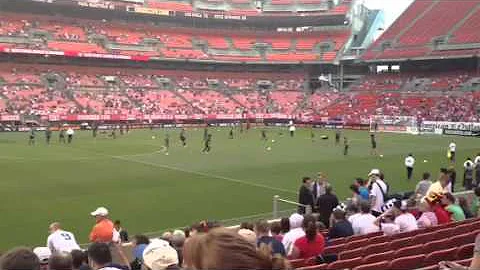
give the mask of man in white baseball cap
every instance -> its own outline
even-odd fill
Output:
[[[176,269],[180,269],[178,266],[179,261],[177,252],[174,248],[170,246],[168,242],[160,239],[153,239],[149,245],[144,249],[143,254],[143,261],[145,266],[150,270]]]
[[[108,243],[112,242],[114,235],[114,225],[112,221],[108,217],[109,212],[107,208],[103,207],[98,207],[95,211],[91,212],[91,216],[95,217],[96,223],[93,228],[90,234],[89,238],[91,242],[101,242]]]
[[[52,253],[48,247],[37,247],[33,249],[33,253],[37,256],[40,262],[41,269],[47,269],[48,267],[48,263],[49,259],[52,254]]]

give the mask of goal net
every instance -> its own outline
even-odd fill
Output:
[[[370,118],[370,132],[387,132],[398,133],[415,134],[419,133],[418,129],[417,118],[413,116],[399,116],[377,115],[371,115]]]

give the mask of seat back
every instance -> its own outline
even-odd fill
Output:
[[[406,238],[402,238],[394,240],[390,243],[390,249],[393,250],[397,250],[403,247],[410,246],[412,243],[413,238],[412,237],[408,237]]]
[[[387,261],[380,261],[382,262],[378,262],[369,264],[363,264],[352,269],[355,270],[369,270],[373,269],[378,270],[387,270],[389,265],[389,262]]]
[[[324,254],[337,254],[345,249],[345,244],[339,244],[341,245],[329,246],[324,249],[323,255]]]
[[[350,269],[355,267],[361,264],[362,260],[361,256],[356,258],[345,260],[339,260],[329,264],[327,269],[329,270],[344,269]]]
[[[439,263],[441,261],[450,261],[455,259],[455,256],[457,248],[449,248],[451,249],[447,249],[436,251],[435,251],[427,255],[424,260],[424,265],[431,265]]]
[[[394,252],[393,258],[399,258],[403,257],[416,255],[422,253],[423,250],[422,249],[423,245],[421,244],[417,245],[404,247]]]
[[[385,252],[390,250],[390,243],[388,242],[383,242],[385,243],[371,244],[364,248],[364,253],[363,251],[364,256],[367,256],[374,253],[380,253]]]
[[[362,256],[363,255],[363,251],[364,249],[362,247],[351,250],[345,250],[341,252],[340,252],[338,256],[339,260],[343,260],[350,259]]]
[[[389,267],[391,269],[415,269],[420,268],[424,266],[423,262],[425,258],[425,254],[421,254],[419,255],[410,256],[394,259],[394,260],[390,262]]]
[[[356,249],[361,247],[362,248],[366,246],[368,242],[368,238],[364,238],[362,239],[357,240],[353,241],[350,241],[345,244],[345,250],[347,250]]]
[[[474,257],[473,256],[473,252],[475,244],[471,243],[473,244],[467,244],[462,246],[458,248],[456,253],[455,256],[455,260],[462,260],[470,258]]]
[[[454,242],[449,239],[441,239],[443,240],[438,240],[426,243],[423,247],[423,253],[425,254],[429,254],[433,252],[438,250],[447,249],[453,246],[454,246]]]
[[[388,251],[380,253],[373,253],[364,257],[362,261],[362,264],[369,264],[376,263],[382,261],[389,261],[393,259],[394,257],[394,251],[390,250],[391,251]]]

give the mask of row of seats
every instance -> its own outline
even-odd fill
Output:
[[[472,219],[461,222],[445,224],[389,236],[384,235],[379,232],[345,238],[335,239],[329,243],[329,246],[325,249],[324,254],[338,254],[338,260],[329,264],[314,265],[314,259],[303,259],[291,261],[292,266],[300,270],[343,269],[414,269],[424,267],[435,269],[434,267],[439,261],[448,260],[464,260],[472,257],[475,237],[480,233],[480,220],[476,219]]]
[[[333,61],[348,40],[349,30],[322,31],[302,34],[272,33],[266,36],[262,33],[250,32],[234,35],[229,32],[219,33],[204,33],[189,29],[162,29],[140,24],[107,23],[85,20],[75,20],[64,18],[55,18],[3,13],[0,20],[0,36],[29,38],[33,31],[46,31],[51,35],[45,37],[47,41],[43,43],[36,41],[35,45],[39,48],[57,50],[68,52],[72,51],[90,53],[112,53],[130,55],[153,56],[162,56],[166,58],[195,59],[208,59],[238,61],[313,61],[318,60]],[[113,43],[125,45],[120,50],[115,47],[102,46],[89,39],[93,35],[101,35]],[[272,50],[266,52],[265,58],[256,49],[255,44],[269,44]],[[322,53],[317,52],[317,45],[322,43],[330,44],[330,50]],[[200,43],[207,44],[208,48],[200,49],[194,45]],[[8,46],[21,46],[22,42],[16,41]],[[151,40],[156,40],[160,44],[152,44]],[[145,40],[149,40],[151,42],[146,45]]]
[[[480,6],[480,1],[462,0],[457,1],[441,0],[416,0],[410,6],[369,48],[363,56],[364,60],[383,59],[396,59],[444,56],[470,56],[480,54],[480,48],[476,47],[460,49],[453,47],[449,48],[444,45],[466,44],[467,43],[476,44],[480,43],[480,36],[477,30],[479,22]],[[435,41],[440,39],[445,47],[441,50],[436,50],[435,45]]]
[[[205,11],[215,10],[226,14],[235,15],[260,16],[264,15],[268,17],[268,13],[273,11],[282,14],[291,15],[296,13],[316,13],[320,11],[324,13],[338,13],[338,7],[346,4],[341,3],[329,9],[330,6],[327,0],[268,0],[263,3],[264,9],[256,9],[257,5],[255,1],[247,0],[217,0],[173,1],[166,1],[150,0],[144,2],[147,7],[176,11],[187,12],[206,10]],[[342,14],[346,14],[348,10],[343,10]]]

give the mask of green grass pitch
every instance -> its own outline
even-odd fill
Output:
[[[203,219],[239,221],[235,218],[265,213],[268,218],[272,209],[272,196],[279,195],[283,198],[295,200],[302,176],[315,176],[320,170],[327,173],[337,195],[342,199],[351,195],[348,187],[355,177],[365,177],[371,168],[379,168],[383,170],[393,191],[414,189],[415,181],[407,183],[403,159],[410,152],[414,153],[417,161],[414,173],[415,179],[420,178],[423,171],[431,171],[435,178],[440,166],[447,166],[446,149],[450,140],[455,139],[458,147],[457,169],[458,173],[457,188],[461,185],[463,172],[462,163],[467,156],[474,156],[480,149],[477,138],[377,134],[378,149],[384,158],[370,155],[369,133],[365,131],[344,131],[351,141],[349,157],[343,156],[343,147],[334,145],[334,131],[316,130],[316,142],[310,141],[310,129],[298,129],[295,138],[279,135],[280,129],[268,129],[269,143],[261,142],[259,129],[252,129],[246,133],[235,132],[235,140],[228,139],[228,129],[209,128],[213,135],[212,152],[208,154],[201,154],[203,130],[187,129],[188,147],[182,148],[178,138],[179,130],[170,129],[171,145],[169,156],[159,152],[164,141],[165,129],[147,130],[133,130],[128,134],[113,139],[101,136],[94,140],[90,131],[78,132],[72,145],[60,145],[57,141],[59,133],[53,133],[52,146],[45,145],[43,132],[37,132],[36,146],[27,145],[28,133],[0,133],[0,214],[0,251],[18,245],[45,245],[48,224],[53,221],[61,221],[65,229],[74,232],[79,243],[87,243],[89,230],[95,221],[88,214],[98,206],[105,206],[110,209],[112,219],[121,219],[130,233],[157,232],[167,228],[181,227]],[[322,133],[330,136],[330,140],[319,140]],[[271,151],[265,150],[270,145]]]

